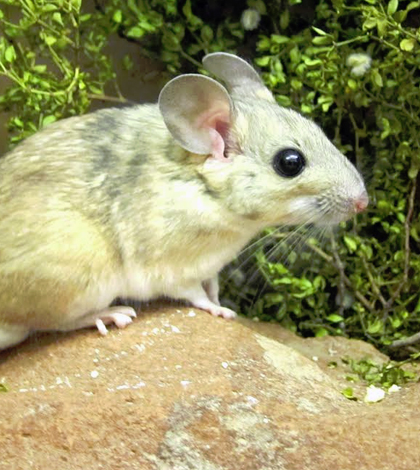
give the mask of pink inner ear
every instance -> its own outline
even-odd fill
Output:
[[[225,150],[225,144],[229,128],[230,119],[229,110],[219,110],[218,112],[210,111],[201,116],[198,124],[202,129],[206,129],[209,133],[211,145],[211,153],[213,158],[222,161],[227,161],[227,160],[224,154]]]

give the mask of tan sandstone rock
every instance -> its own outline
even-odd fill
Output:
[[[328,369],[328,363],[345,355],[355,358],[369,356],[380,362],[386,358],[365,343],[337,338],[302,340],[275,325],[254,323],[249,321],[229,322],[196,310],[167,308],[155,313],[144,313],[126,330],[112,330],[104,338],[92,329],[69,334],[39,335],[14,349],[0,353],[0,381],[7,384],[9,391],[0,394],[0,470],[97,470],[144,470],[416,470],[420,464],[420,386],[416,383],[388,396],[381,402],[371,405],[346,400],[340,392],[346,384],[344,368]]]

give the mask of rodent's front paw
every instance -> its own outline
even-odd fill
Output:
[[[224,319],[231,320],[235,319],[237,315],[234,311],[228,308],[223,307],[215,305],[215,308],[209,309],[209,311],[212,315],[217,316],[223,317]]]

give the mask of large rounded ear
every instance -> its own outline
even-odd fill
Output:
[[[190,152],[198,154],[210,154],[219,160],[224,159],[225,141],[231,124],[233,107],[228,93],[225,88],[213,79],[201,75],[189,74],[177,77],[167,83],[160,93],[158,104],[166,126],[174,138],[182,147]]]
[[[262,80],[254,68],[244,60],[232,54],[219,52],[206,55],[202,60],[204,68],[213,74],[225,83],[228,89],[232,94],[243,95],[253,95],[258,98],[267,100],[274,103],[276,102],[272,94],[265,86]]]

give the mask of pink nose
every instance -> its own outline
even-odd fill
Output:
[[[364,193],[358,197],[354,202],[354,209],[356,213],[358,213],[362,212],[367,208],[369,201],[368,197],[366,193]]]

